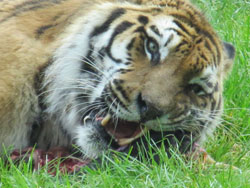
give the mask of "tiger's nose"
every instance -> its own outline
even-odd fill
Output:
[[[158,110],[153,104],[148,101],[143,99],[141,94],[139,94],[137,98],[137,104],[139,112],[141,117],[141,121],[144,122],[155,119],[160,116],[163,115],[162,111]]]

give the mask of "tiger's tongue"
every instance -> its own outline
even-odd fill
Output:
[[[118,123],[113,123],[111,120],[105,127],[105,128],[107,132],[115,137],[115,139],[119,139],[128,138],[132,138],[139,134],[140,133],[142,129],[140,125],[137,123],[131,122],[127,122],[119,120]]]
[[[125,146],[129,144],[140,137],[145,134],[148,129],[139,123],[134,122],[130,122],[122,120],[118,120],[117,122],[112,119],[110,114],[108,114],[104,117],[99,118],[97,119],[101,121],[101,126],[103,126],[108,134],[114,138],[118,145],[123,146]]]

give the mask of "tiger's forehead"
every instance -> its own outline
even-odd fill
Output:
[[[169,44],[170,43],[169,38],[171,35],[176,34],[178,29],[180,29],[174,22],[174,18],[170,16],[162,15],[161,16],[153,17],[150,22],[148,28],[146,29],[148,34],[153,37],[160,40],[166,45],[166,41],[164,40],[168,40]]]

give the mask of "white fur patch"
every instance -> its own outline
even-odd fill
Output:
[[[105,151],[104,148],[100,147],[101,144],[103,144],[103,143],[99,143],[93,140],[92,137],[96,134],[96,130],[90,125],[88,126],[84,125],[86,126],[77,126],[77,128],[75,130],[75,137],[76,143],[82,150],[85,155],[90,158],[97,158],[101,153]]]
[[[106,3],[99,6],[97,6],[95,11],[89,13],[86,17],[78,19],[65,33],[71,33],[61,41],[62,46],[57,49],[54,55],[53,64],[49,66],[45,73],[45,77],[44,86],[47,90],[45,94],[45,102],[47,106],[46,112],[54,122],[55,126],[61,126],[72,138],[76,139],[76,144],[82,149],[84,154],[90,158],[94,158],[101,153],[100,148],[102,143],[98,144],[91,140],[91,135],[96,134],[96,130],[89,125],[89,126],[82,125],[81,118],[85,111],[97,108],[94,101],[101,96],[103,90],[107,83],[115,77],[114,73],[119,69],[126,68],[126,65],[122,63],[118,64],[105,54],[101,61],[98,52],[100,49],[107,47],[114,29],[117,25],[116,21],[112,23],[110,27],[107,31],[95,36],[90,40],[90,35],[95,27],[102,25],[109,15],[113,8],[111,3]],[[127,57],[126,52],[126,46],[130,40],[128,38],[119,45],[116,42],[115,46],[120,48],[111,48],[112,52],[115,56],[123,59]],[[97,84],[92,80],[91,75],[97,73],[87,73],[86,70],[81,70],[85,62],[92,66],[98,72],[96,78]],[[81,104],[77,99],[79,94],[86,94],[86,92],[92,94],[87,96],[88,100]],[[90,46],[93,46],[91,58],[95,58],[95,62],[84,61],[90,49]],[[105,6],[106,11],[102,11]],[[79,105],[82,108],[79,110]],[[101,79],[97,80],[99,76]]]

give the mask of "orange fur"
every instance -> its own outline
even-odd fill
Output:
[[[58,48],[64,44],[64,39],[73,33],[77,33],[78,29],[81,28],[81,19],[103,1],[99,0],[53,0],[49,1],[27,0],[16,0],[14,1],[4,0],[0,2],[0,144],[0,153],[3,149],[3,146],[12,146],[16,148],[28,147],[31,129],[34,122],[39,116],[40,111],[37,90],[38,75],[44,73],[40,71],[49,64],[54,53]],[[134,61],[132,66],[134,71],[121,75],[120,79],[125,81],[124,85],[125,91],[131,100],[135,100],[138,95],[138,90],[143,94],[144,100],[148,101],[165,113],[171,111],[171,115],[175,115],[183,106],[176,108],[176,101],[183,103],[191,103],[190,97],[183,93],[181,87],[188,84],[191,79],[201,75],[206,67],[215,64],[218,68],[218,74],[219,92],[212,94],[217,101],[221,94],[223,78],[232,63],[233,58],[229,58],[222,41],[218,37],[212,28],[201,13],[188,2],[183,0],[131,0],[126,2],[137,3],[132,5],[121,0],[106,0],[105,2],[114,3],[116,7],[121,7],[131,12],[120,19],[127,20],[137,23],[137,18],[138,12],[148,17],[150,21],[154,19],[158,16],[176,16],[180,23],[179,27],[184,29],[180,33],[180,40],[187,42],[178,49],[173,47],[170,51],[168,57],[157,66],[153,67],[145,54],[141,54],[135,50],[131,52]],[[193,100],[200,105],[205,101],[193,95]],[[117,41],[130,37],[130,33],[117,37]],[[136,46],[143,46],[141,39],[137,38],[135,42]],[[160,7],[164,7],[162,12],[159,12]],[[110,12],[106,12],[104,15],[108,16]],[[200,58],[198,62],[196,58]]]

